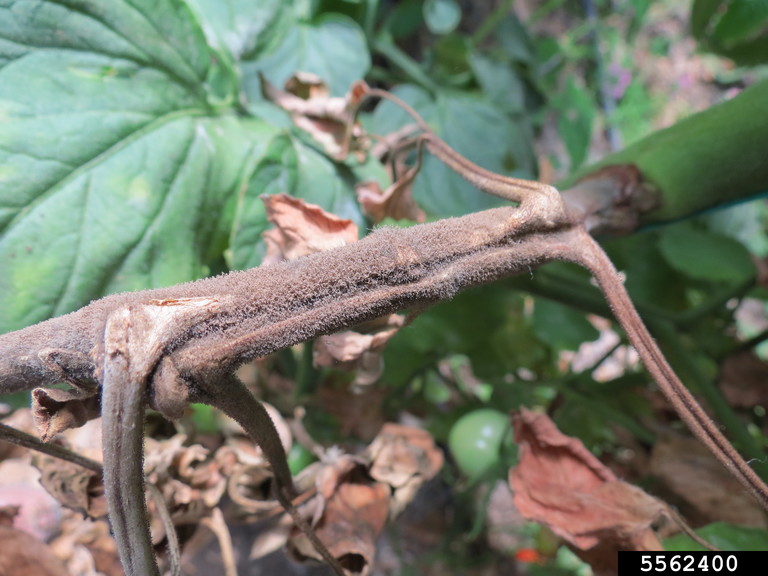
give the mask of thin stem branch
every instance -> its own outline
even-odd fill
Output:
[[[96,461],[78,454],[60,445],[53,443],[47,443],[43,442],[36,437],[21,431],[0,422],[0,439],[30,449],[49,455],[56,458],[70,462],[92,471],[100,475],[103,474],[103,469],[102,464]]]
[[[758,346],[767,340],[768,340],[768,329],[763,331],[743,342],[737,344],[734,348],[729,351],[729,355],[739,351],[750,350]]]
[[[671,324],[656,320],[652,320],[649,325],[663,347],[668,351],[669,357],[674,359],[674,363],[678,370],[691,384],[692,389],[698,392],[717,419],[724,427],[745,456],[764,478],[768,476],[768,466],[764,449],[749,432],[743,422],[732,408],[716,385],[713,379],[703,374],[698,364],[694,360],[697,353],[689,346],[685,346],[679,334]]]
[[[616,317],[626,332],[648,370],[677,413],[693,433],[711,452],[761,504],[763,508],[768,509],[768,487],[725,437],[673,371],[656,343],[645,328],[626,291],[617,277],[613,265],[599,246],[585,230],[577,228],[574,232],[573,250],[570,259],[585,266],[593,273]]]
[[[514,0],[501,0],[491,14],[486,17],[476,31],[472,35],[472,40],[473,44],[477,45],[481,43],[496,29],[503,19],[508,16],[514,5]]]
[[[207,526],[213,533],[217,539],[222,556],[222,560],[224,571],[224,576],[237,576],[237,566],[234,552],[234,548],[230,532],[220,508],[216,507],[211,511],[211,516],[208,518],[202,518],[201,523]]]
[[[143,433],[146,378],[134,380],[130,366],[129,350],[130,312],[127,308],[112,315],[107,322],[105,333],[106,348],[102,389],[102,424],[104,448],[104,472],[105,494],[109,506],[111,526],[117,543],[121,562],[128,576],[160,576],[154,553],[148,528],[149,522],[144,494],[143,455]]]
[[[170,576],[181,576],[181,553],[179,541],[171,515],[161,492],[155,485],[145,480],[145,487],[156,508],[159,517],[163,525],[168,543],[168,553],[170,568]]]
[[[398,48],[389,34],[382,33],[372,41],[372,49],[388,60],[396,67],[402,71],[409,79],[423,88],[432,95],[438,94],[441,89],[422,69],[420,65],[404,52]]]

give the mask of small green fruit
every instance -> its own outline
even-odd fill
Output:
[[[295,442],[291,447],[291,448],[288,454],[288,460],[289,468],[292,474],[296,475],[310,464],[316,460],[316,457],[311,452],[301,445]]]
[[[510,430],[510,419],[508,415],[493,409],[478,409],[464,415],[455,422],[449,434],[449,447],[461,472],[471,480],[478,478],[499,462],[501,447]]]

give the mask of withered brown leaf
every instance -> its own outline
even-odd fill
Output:
[[[309,133],[324,149],[329,156],[341,160],[348,152],[352,152],[360,163],[365,160],[368,143],[363,130],[358,124],[352,125],[351,150],[344,150],[346,132],[351,122],[352,114],[362,96],[368,89],[366,84],[362,81],[354,83],[343,98],[331,97],[327,85],[320,77],[310,73],[298,72],[286,82],[285,91],[280,90],[261,77],[262,91],[266,98],[290,113],[296,126]]]
[[[750,409],[756,406],[761,406],[768,408],[768,364],[756,355],[753,350],[739,352],[727,357],[721,366],[719,376],[719,383],[726,398],[731,405]]]
[[[426,214],[418,205],[412,196],[412,180],[397,180],[383,190],[377,181],[365,181],[356,185],[355,189],[358,200],[365,215],[375,223],[379,223],[388,217],[397,220],[409,220],[420,223],[426,221]]]
[[[50,544],[51,548],[57,556],[63,560],[71,574],[81,576],[125,576],[119,560],[116,543],[111,534],[108,520],[93,520],[72,514],[62,522],[61,532]]]
[[[43,441],[47,441],[67,429],[80,427],[87,422],[100,416],[100,402],[97,390],[87,390],[75,388],[65,390],[53,388],[38,388],[32,391],[32,404],[33,414],[38,433]]]
[[[653,447],[650,463],[651,472],[663,481],[666,486],[689,507],[687,509],[700,520],[707,523],[717,521],[761,527],[767,527],[766,517],[749,494],[740,489],[739,485],[716,460],[707,449],[696,440],[670,431],[661,434]]]
[[[435,444],[431,435],[423,429],[405,426],[393,423],[386,423],[367,451],[372,463],[370,470],[371,477],[390,486],[392,491],[392,500],[390,506],[390,516],[397,516],[412,501],[418,490],[425,482],[433,478],[441,470],[444,460],[443,453]]]
[[[315,367],[328,366],[356,372],[352,386],[359,391],[376,383],[381,375],[384,367],[382,355],[385,345],[405,323],[405,318],[397,314],[392,314],[358,326],[355,329],[322,336],[315,341],[313,349],[313,363]]]
[[[310,505],[317,508],[314,526],[317,535],[350,576],[367,576],[372,568],[376,549],[376,542],[387,522],[391,489],[385,484],[376,482],[369,474],[365,462],[345,454],[331,463],[318,474],[317,483],[318,494]],[[319,555],[303,534],[295,532],[289,540],[289,549],[296,557],[319,559]]]
[[[81,512],[93,518],[105,517],[107,513],[107,507],[101,475],[70,462],[61,460],[41,453],[36,453],[33,457],[32,463],[40,470],[40,484],[65,507]]]
[[[284,194],[261,196],[267,211],[268,220],[276,227],[267,231],[263,235],[267,245],[267,252],[263,261],[264,265],[292,259],[346,245],[358,241],[358,230],[356,224],[350,220],[340,218],[324,211],[321,207]]]
[[[651,527],[667,510],[666,505],[634,486],[621,481],[576,438],[565,436],[547,416],[523,409],[514,418],[515,440],[519,447],[519,464],[510,471],[509,481],[514,493],[515,505],[524,517],[546,525],[555,533],[580,551],[601,548],[600,560],[611,554],[615,562],[617,550],[662,550],[661,544]]]
[[[220,463],[210,455],[208,449],[199,444],[187,444],[185,435],[177,434],[167,439],[160,441],[150,438],[146,439],[144,471],[148,481],[155,485],[163,497],[164,502],[175,524],[193,523],[208,515],[219,502],[226,491],[226,479],[220,469]],[[164,535],[165,529],[159,518],[153,517],[153,537]],[[150,501],[150,510],[156,506]]]

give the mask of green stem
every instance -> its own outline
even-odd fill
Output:
[[[521,276],[508,280],[509,285],[516,289],[548,298],[572,307],[585,313],[592,313],[611,319],[610,310],[598,290],[590,284],[586,276],[563,266],[545,266],[537,270],[532,280]],[[642,317],[650,321],[656,319],[670,324],[681,330],[686,329],[709,314],[723,307],[729,300],[743,296],[754,284],[755,279],[751,278],[740,284],[723,288],[702,304],[683,312],[674,312],[639,302],[635,302],[636,307]]]
[[[762,81],[729,100],[693,115],[664,130],[660,130],[591,166],[581,169],[559,185],[561,189],[570,188],[577,180],[606,166],[631,163],[639,169],[644,179],[658,190],[660,201],[657,208],[641,215],[640,227],[668,222],[734,203],[750,199],[768,190],[768,164],[765,160],[765,151],[768,147],[768,114],[764,114],[768,98],[768,81]]]
[[[621,411],[613,408],[601,401],[593,399],[590,394],[594,391],[594,387],[590,387],[584,392],[580,391],[576,385],[579,380],[586,378],[591,378],[591,374],[617,350],[621,343],[621,341],[606,352],[589,367],[577,374],[570,374],[563,378],[539,383],[546,386],[550,386],[566,397],[576,401],[588,407],[593,411],[603,415],[608,421],[612,421],[623,427],[641,441],[650,444],[655,443],[655,434]],[[624,389],[626,385],[626,377],[620,377],[621,382],[613,381]],[[607,387],[611,387],[612,382],[605,382],[598,385],[603,386],[603,394]]]
[[[375,26],[376,18],[378,10],[379,0],[367,0],[365,8],[364,25],[364,32],[369,39],[374,37]]]
[[[373,50],[385,58],[398,68],[414,83],[420,86],[434,96],[440,92],[440,88],[422,69],[420,65],[398,47],[396,45],[388,34],[382,34],[372,40],[372,46]]]
[[[731,355],[740,351],[749,350],[758,346],[767,340],[768,340],[768,330],[765,330],[743,342],[738,343],[725,353],[723,357]]]
[[[312,394],[316,388],[318,371],[314,368],[313,361],[313,341],[307,341],[302,346],[301,356],[298,363],[295,380],[295,398],[299,399]]]
[[[684,329],[690,326],[706,316],[724,307],[728,301],[737,298],[742,298],[755,284],[755,278],[752,277],[736,285],[728,286],[720,290],[705,302],[691,309],[673,316],[670,320],[677,328]]]
[[[508,16],[514,5],[514,0],[501,0],[492,13],[487,17],[476,31],[472,34],[472,44],[477,45],[483,42],[489,34],[493,32],[504,18]]]

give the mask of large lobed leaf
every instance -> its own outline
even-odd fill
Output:
[[[256,197],[275,148],[285,141],[287,130],[273,111],[256,118],[242,116],[242,85],[252,86],[257,76],[240,70],[240,57],[255,60],[280,47],[292,7],[279,2],[260,3],[165,0],[67,0],[56,2],[30,1],[0,1],[0,322],[0,334],[75,309],[106,293],[168,285],[199,278],[219,263],[230,236],[239,242],[243,235],[231,229],[233,220],[243,223],[249,203],[236,200],[242,190],[246,198]],[[286,168],[285,177],[293,183],[286,192],[307,185],[309,200],[359,219],[351,184],[338,182],[337,166],[306,146],[295,142],[292,154],[301,157]],[[321,170],[333,174],[334,185],[309,186],[310,176],[300,174],[304,157],[314,157]],[[352,58],[352,74],[364,74],[368,66],[366,57]],[[243,265],[259,264],[250,256],[242,258],[239,246],[234,260]],[[332,49],[315,58],[319,61],[340,59]],[[300,24],[305,32],[313,23]]]

